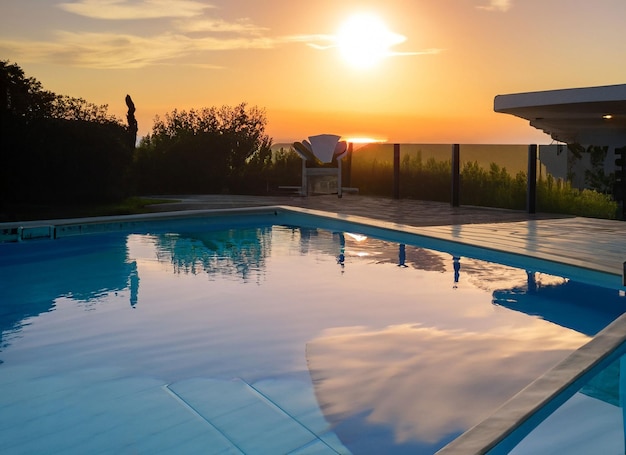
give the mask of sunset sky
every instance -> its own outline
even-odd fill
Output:
[[[123,119],[126,111],[124,96],[130,93],[136,105],[141,136],[151,131],[154,117],[174,110],[247,103],[266,109],[269,133],[275,142],[289,142],[320,133],[334,133],[347,137],[371,137],[396,142],[439,143],[550,143],[550,138],[516,117],[493,113],[493,99],[498,94],[625,83],[626,71],[626,41],[623,35],[626,0],[387,0],[381,1],[205,0],[2,0],[0,7],[0,59],[16,63],[49,90],[109,106],[109,111]]]

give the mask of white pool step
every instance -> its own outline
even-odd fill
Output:
[[[119,370],[103,368],[75,371],[44,373],[38,368],[3,365],[0,369],[0,448],[1,454],[26,453],[62,453],[68,455],[91,453],[104,455],[125,453],[179,455],[200,453],[209,455],[244,454],[336,455],[349,453],[329,427],[320,410],[309,382],[290,379],[263,380],[250,385],[239,379],[230,380],[209,378],[188,379],[169,384],[158,379],[144,376],[128,376]]]
[[[228,381],[202,378],[178,382],[164,387],[184,405],[203,419],[225,438],[233,447],[245,454],[348,454],[349,452],[329,428],[319,409],[312,390],[303,383],[296,381],[265,380],[251,385],[240,379]]]

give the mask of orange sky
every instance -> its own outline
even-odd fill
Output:
[[[22,0],[0,4],[0,57],[19,64],[29,76],[39,79],[48,90],[108,105],[111,112],[123,118],[126,108],[123,97],[129,92],[136,105],[141,135],[150,131],[154,117],[173,110],[237,104],[243,101],[266,109],[269,133],[275,142],[287,142],[322,133],[381,138],[394,142],[452,143],[550,143],[550,138],[516,117],[493,113],[493,99],[497,94],[624,83],[626,42],[622,35],[626,4],[623,0],[424,0],[349,1],[317,0],[313,2],[228,0]],[[381,60],[368,69],[351,67],[340,52],[339,30],[349,17],[366,11],[384,23],[394,40]],[[375,33],[370,27],[363,40]]]

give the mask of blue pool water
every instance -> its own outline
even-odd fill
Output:
[[[353,232],[265,223],[234,228],[213,221],[142,229],[0,245],[0,453],[406,453],[431,454],[483,419],[519,390],[584,343],[626,310],[626,300],[618,291],[582,283],[536,270],[526,270],[404,243],[376,239]]]

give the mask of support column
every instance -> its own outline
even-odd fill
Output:
[[[537,144],[533,144],[528,146],[528,162],[527,185],[527,199],[526,203],[527,213],[532,214],[536,213],[536,199],[537,177]]]
[[[393,199],[400,199],[400,144],[394,144],[393,167]]]
[[[452,148],[451,169],[451,207],[460,207],[460,144],[453,144]]]

